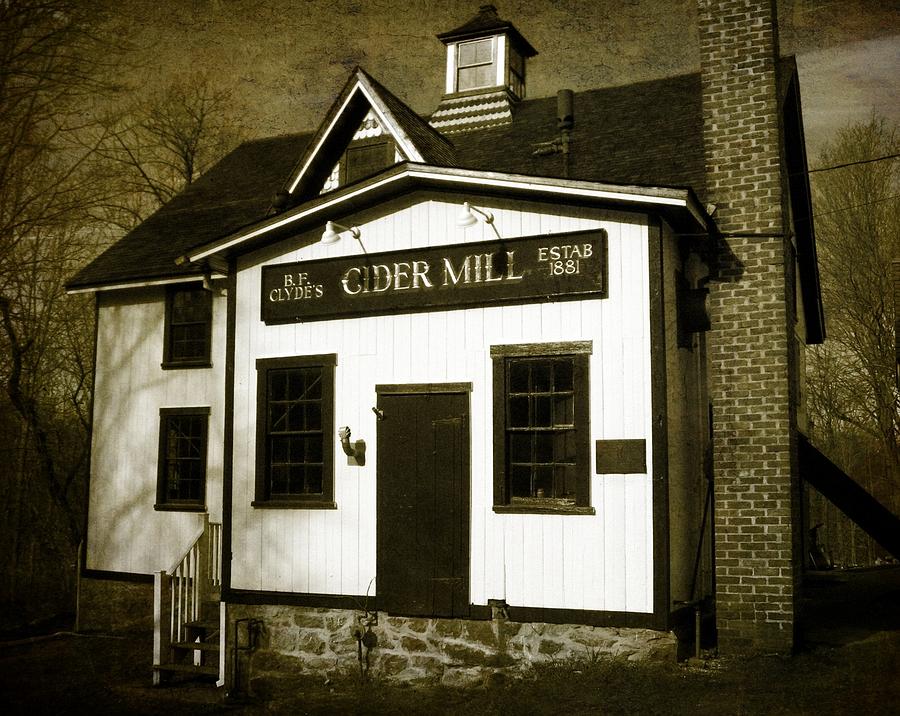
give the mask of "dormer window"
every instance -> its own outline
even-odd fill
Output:
[[[361,123],[350,142],[321,189],[320,193],[324,193],[375,174],[404,159],[391,135],[384,128],[374,112],[371,108]]]

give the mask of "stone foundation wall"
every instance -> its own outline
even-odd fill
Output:
[[[639,629],[590,627],[581,625],[511,622],[497,613],[491,621],[408,618],[372,614],[368,628],[364,612],[300,607],[229,605],[227,610],[229,627],[228,666],[230,684],[233,677],[233,626],[237,619],[259,619],[258,643],[254,651],[239,653],[240,689],[263,696],[271,694],[286,677],[314,674],[324,677],[366,672],[370,677],[417,683],[435,683],[463,686],[479,684],[500,674],[512,675],[540,662],[605,656],[637,659],[676,660],[677,642],[673,633]],[[246,621],[241,626],[241,644],[246,643]]]

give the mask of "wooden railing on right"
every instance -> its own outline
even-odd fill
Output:
[[[201,656],[202,638],[198,638],[196,628],[203,623],[203,604],[218,600],[221,583],[221,546],[222,524],[209,522],[209,515],[204,513],[202,527],[184,554],[168,571],[162,570],[154,574],[154,623],[153,684],[159,684],[162,672],[173,666],[175,647],[189,643],[198,643],[194,656],[194,666],[201,667]],[[209,673],[202,668],[198,668],[199,673]]]

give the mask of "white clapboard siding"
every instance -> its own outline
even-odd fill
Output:
[[[87,567],[91,569],[148,574],[168,567],[185,552],[203,519],[196,513],[155,511],[159,438],[159,410],[165,407],[209,407],[206,498],[211,520],[222,521],[222,494],[224,415],[225,298],[217,295],[213,300],[212,369],[162,370],[165,292],[162,287],[101,293],[99,299],[97,347],[87,545]]]
[[[493,213],[504,238],[602,228],[609,233],[609,298],[533,305],[499,306],[267,326],[260,321],[260,266],[357,254],[361,248],[346,234],[337,244],[300,246],[317,238],[312,232],[240,259],[237,285],[235,424],[232,586],[244,589],[355,595],[374,594],[376,550],[376,423],[373,411],[376,384],[471,382],[471,600],[478,605],[499,597],[514,605],[551,608],[652,611],[652,493],[648,475],[594,475],[591,469],[593,516],[498,514],[493,513],[492,400],[491,345],[559,341],[591,341],[591,439],[645,438],[651,450],[647,229],[644,216],[607,211],[470,198]],[[256,359],[327,353],[338,354],[335,376],[335,423],[350,426],[353,440],[362,439],[367,443],[366,467],[349,466],[335,439],[335,493],[338,510],[254,509]],[[389,210],[357,220],[367,252],[495,240],[492,229],[480,223],[465,231],[455,226],[462,200],[422,195],[392,202]]]

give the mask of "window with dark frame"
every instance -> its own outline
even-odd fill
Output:
[[[590,463],[588,385],[590,342],[554,344],[534,344],[491,347],[494,370],[495,511],[591,512],[589,489]]]
[[[257,469],[255,506],[326,508],[334,508],[333,465],[332,459],[334,438],[333,415],[334,370],[336,355],[331,354],[278,359],[261,359],[257,361],[258,383]]]
[[[511,46],[508,51],[508,85],[515,96],[521,99],[525,99],[525,63],[523,57],[514,49]]]
[[[209,367],[212,318],[212,293],[198,285],[193,284],[187,287],[180,286],[171,288],[167,291],[163,368],[198,367]]]
[[[160,408],[160,427],[157,498],[156,509],[171,510],[205,510],[205,488],[206,478],[209,407],[192,407],[188,408]]]

